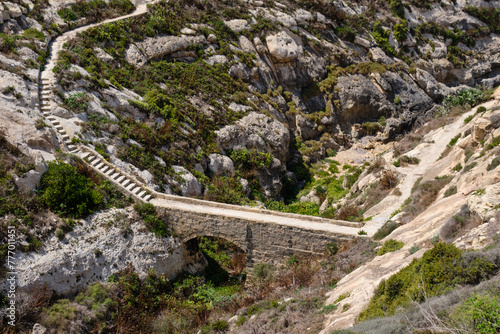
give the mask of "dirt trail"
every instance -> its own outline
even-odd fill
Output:
[[[417,157],[420,161],[418,165],[401,168],[397,170],[404,175],[398,186],[402,194],[401,196],[390,195],[385,198],[379,203],[371,208],[365,213],[365,217],[373,216],[372,220],[368,222],[363,229],[371,236],[386,222],[390,219],[392,213],[401,208],[405,200],[410,197],[412,188],[417,180],[419,178],[431,173],[435,167],[435,163],[446,148],[452,138],[463,132],[468,125],[464,123],[464,119],[471,115],[474,115],[479,105],[470,111],[463,114],[454,122],[445,126],[432,131],[425,135],[422,143],[411,151],[404,154],[413,157]],[[483,104],[486,108],[490,108],[492,104],[497,103],[494,101],[490,101]]]
[[[147,11],[147,5],[156,3],[159,0],[153,0],[143,3],[142,1],[136,2],[136,9],[132,13],[122,16],[106,20],[96,23],[85,25],[72,30],[66,32],[57,37],[50,42],[49,51],[49,56],[44,70],[41,75],[41,78],[54,80],[54,76],[52,70],[56,64],[58,52],[62,50],[64,43],[70,40],[75,37],[78,33],[82,32],[90,28],[113,22],[145,14]]]

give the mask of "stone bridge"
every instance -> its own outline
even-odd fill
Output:
[[[328,243],[333,242],[339,243],[355,238],[360,227],[359,223],[337,222],[350,226],[337,225],[335,221],[319,218],[241,207],[186,198],[184,203],[176,198],[174,204],[169,200],[155,197],[151,202],[163,216],[175,234],[184,242],[203,236],[222,238],[233,243],[246,253],[246,261],[247,269],[250,273],[254,265],[258,263],[267,263],[277,266],[284,265],[291,255],[295,255],[299,257],[316,257],[324,254]],[[167,195],[163,197],[172,197]]]

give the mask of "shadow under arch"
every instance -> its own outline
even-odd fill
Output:
[[[216,286],[223,285],[228,282],[235,283],[240,283],[244,281],[246,277],[246,260],[248,255],[240,243],[233,241],[226,237],[219,234],[211,233],[194,233],[190,235],[183,237],[182,241],[191,254],[201,252],[207,261],[207,266],[203,272],[207,280],[212,282]]]

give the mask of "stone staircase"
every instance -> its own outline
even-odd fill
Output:
[[[57,117],[52,114],[53,82],[53,78],[49,73],[48,77],[42,77],[40,85],[40,109],[47,122],[55,128],[59,138],[64,144],[63,149],[69,153],[76,155],[83,159],[90,167],[98,172],[103,176],[119,187],[122,191],[139,200],[147,202],[153,198],[150,190],[134,178],[119,169],[114,165],[105,160],[102,156],[90,148],[80,144],[73,143],[66,130]],[[49,68],[44,71],[52,71]]]

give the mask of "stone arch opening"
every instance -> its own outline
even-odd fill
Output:
[[[194,235],[184,238],[183,241],[191,252],[201,252],[207,261],[207,266],[205,269],[205,276],[216,285],[229,281],[244,281],[246,277],[246,273],[247,255],[244,248],[239,244],[228,239],[223,236],[215,236],[207,234],[201,235]]]

